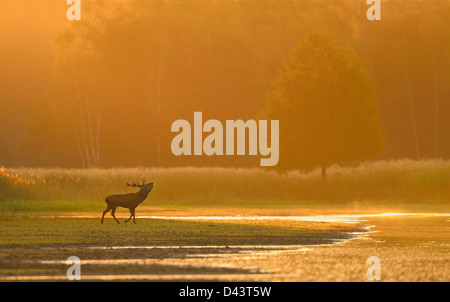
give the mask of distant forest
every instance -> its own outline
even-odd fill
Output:
[[[341,48],[350,48],[361,62],[376,92],[379,124],[386,137],[386,145],[379,159],[413,158],[450,158],[450,2],[446,0],[402,0],[382,1],[381,21],[370,21],[365,17],[368,6],[365,0],[330,1],[326,0],[173,0],[83,1],[81,21],[66,21],[66,1],[46,0],[21,0],[0,2],[0,166],[68,167],[173,166],[258,166],[259,157],[227,156],[175,157],[169,148],[174,135],[170,130],[171,123],[179,118],[193,121],[193,111],[203,111],[203,119],[258,119],[274,87],[274,82],[293,49],[311,32],[322,32],[332,37]]]

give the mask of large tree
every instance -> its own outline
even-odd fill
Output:
[[[324,33],[311,33],[292,51],[274,83],[274,92],[269,96],[265,114],[267,118],[280,120],[280,161],[278,167],[282,170],[298,169],[308,170],[318,166],[322,167],[322,177],[326,177],[326,169],[333,164],[349,164],[372,158],[378,155],[385,145],[384,135],[379,126],[377,112],[376,93],[367,74],[354,52],[350,49],[338,47],[332,38]]]

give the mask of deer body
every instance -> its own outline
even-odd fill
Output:
[[[136,207],[144,201],[147,197],[153,187],[153,182],[147,184],[143,180],[141,185],[134,183],[131,185],[127,183],[128,186],[135,187],[139,187],[141,190],[135,193],[119,194],[109,196],[105,198],[105,200],[107,207],[103,212],[101,223],[103,224],[104,217],[107,212],[111,211],[112,216],[119,225],[120,223],[115,216],[115,212],[117,207],[128,208],[130,212],[130,216],[125,222],[125,223],[129,221],[133,216],[133,221],[135,224],[135,211]]]

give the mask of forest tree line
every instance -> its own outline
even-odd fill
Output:
[[[178,119],[191,119],[194,111],[202,111],[205,119],[256,119],[267,105],[268,97],[274,90],[274,82],[293,49],[310,33],[319,32],[330,36],[339,47],[352,50],[362,65],[375,89],[379,123],[386,136],[386,146],[378,158],[450,158],[450,152],[450,37],[450,5],[448,1],[417,1],[399,0],[382,2],[382,21],[368,21],[366,17],[367,4],[363,1],[287,0],[211,0],[149,1],[145,0],[113,1],[91,1],[84,2],[82,19],[62,27],[52,41],[48,69],[39,79],[43,88],[24,97],[9,93],[10,85],[2,85],[0,94],[7,110],[21,100],[29,112],[24,120],[22,110],[11,110],[12,119],[20,122],[19,130],[9,130],[14,123],[0,122],[0,163],[9,166],[109,167],[124,166],[176,166],[183,165],[254,166],[258,159],[250,157],[175,157],[170,150],[170,143],[174,135],[170,130],[171,123]],[[0,53],[1,61],[8,65],[7,50]],[[20,83],[27,90],[27,78],[21,78]],[[4,74],[1,81],[9,81]]]

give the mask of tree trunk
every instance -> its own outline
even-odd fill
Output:
[[[80,141],[79,134],[78,126],[75,126],[76,132],[77,143],[78,149],[80,156],[81,161],[83,169],[87,168],[85,163],[83,154]]]
[[[156,134],[157,156],[157,162],[158,166],[160,166],[162,161],[161,156],[161,145],[159,132],[160,122],[160,117],[161,103],[160,99],[161,91],[161,85],[163,73],[164,60],[163,59],[162,53],[160,51],[158,66],[158,79],[157,94],[156,98],[157,104],[156,114],[157,114],[156,124],[156,128],[155,130]]]
[[[414,109],[413,105],[411,88],[409,74],[407,67],[405,67],[406,71],[406,78],[407,86],[409,101],[410,112],[412,121],[414,138],[415,142],[416,156],[417,160],[420,160],[420,155],[418,138],[416,122]]]
[[[322,181],[325,181],[326,179],[326,172],[327,166],[323,165],[321,167],[321,171]]]
[[[434,154],[435,158],[438,158],[438,136],[439,138],[438,131],[438,116],[439,108],[437,92],[437,78],[435,65],[434,52],[432,47],[431,52],[432,69],[433,73],[433,80],[434,110]]]

